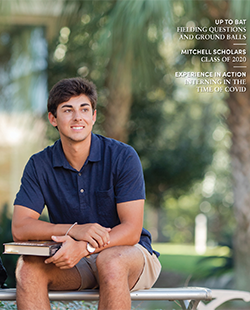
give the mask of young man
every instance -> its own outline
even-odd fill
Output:
[[[37,309],[45,310],[50,308],[47,290],[80,290],[99,287],[100,296],[99,309],[112,310],[131,309],[130,290],[149,288],[154,284],[160,272],[161,267],[157,257],[157,253],[152,250],[150,234],[143,228],[144,182],[140,161],[134,149],[123,143],[92,133],[92,128],[96,120],[96,110],[97,94],[94,84],[80,78],[60,80],[50,91],[48,102],[48,117],[51,124],[59,130],[60,138],[55,144],[32,156],[25,167],[19,192],[16,197],[12,225],[13,240],[17,241],[24,240],[51,240],[63,242],[63,246],[54,256],[47,258],[35,256],[21,256],[16,267],[17,293],[17,303],[18,309],[32,310]],[[49,211],[50,223],[38,219],[45,205]]]

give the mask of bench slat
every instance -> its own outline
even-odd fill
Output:
[[[207,288],[193,287],[188,287],[184,288],[154,288],[146,290],[135,291],[130,293],[132,300],[162,300],[171,301],[175,300],[179,302],[183,310],[197,310],[197,306],[199,310],[214,310],[227,301],[231,300],[242,299],[246,302],[250,302],[250,292],[243,291],[223,290],[211,290]],[[99,298],[99,294],[98,290],[86,290],[82,291],[50,291],[49,296],[51,301],[69,301],[76,300],[97,301]],[[16,291],[15,287],[10,289],[0,289],[0,301],[12,301],[16,299]],[[205,301],[211,301],[207,304],[202,303]]]
[[[160,288],[152,288],[152,289],[136,291],[130,293],[132,300],[211,300],[212,298],[211,290],[204,288],[166,288],[168,289]],[[50,300],[57,301],[82,300],[94,301],[99,299],[99,294],[98,290],[86,290],[82,291],[50,291],[49,296]],[[12,288],[13,289],[0,289],[0,301],[16,300],[16,290]]]

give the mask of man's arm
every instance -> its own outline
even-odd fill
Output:
[[[121,223],[113,228],[112,229],[109,234],[110,236],[110,242],[104,246],[96,248],[95,254],[107,248],[115,246],[126,245],[134,245],[139,242],[141,234],[143,223],[144,204],[144,200],[134,200],[136,201],[131,201],[117,204],[117,209],[119,218]],[[72,228],[69,234],[72,238],[70,237],[71,241],[75,239],[80,240],[74,244],[74,251],[68,251],[66,246],[61,249],[53,256],[45,260],[45,263],[54,263],[58,267],[62,269],[66,269],[71,268],[78,262],[80,258],[87,255],[86,250],[86,243],[83,242],[81,238],[81,226],[77,225]],[[54,241],[64,242],[68,236],[64,237],[66,236],[60,237],[61,236],[53,238]]]
[[[119,218],[121,223],[113,228],[112,229],[109,234],[110,236],[110,242],[106,246],[101,248],[97,248],[97,242],[94,243],[89,241],[93,247],[96,247],[96,253],[103,249],[108,247],[120,245],[133,245],[137,243],[140,239],[142,229],[143,225],[144,203],[143,199],[140,200],[135,200],[117,204],[117,210]],[[77,240],[83,240],[82,235],[81,229],[82,229],[79,225],[75,225],[69,233],[71,237]]]
[[[13,241],[40,240],[50,240],[55,228],[63,235],[67,228],[62,225],[58,225],[57,229],[54,224],[38,220],[40,215],[39,213],[29,208],[19,205],[15,205],[12,220],[12,229]]]
[[[90,236],[93,241],[93,234],[99,238],[101,233],[109,236],[104,240],[102,237],[104,246],[101,246],[96,249],[95,254],[106,248],[114,246],[125,245],[133,245],[138,243],[142,231],[144,207],[144,200],[137,200],[133,201],[127,202],[117,204],[117,211],[121,223],[112,229],[111,231],[97,224],[76,225],[71,229],[69,234],[72,238],[63,236],[67,231],[71,225],[67,224],[53,224],[39,220],[39,213],[22,206],[15,206],[13,217],[12,226],[13,240],[49,240],[53,236],[60,236],[53,238],[53,240],[65,242],[68,239],[69,246],[63,248],[54,255],[45,261],[47,263],[53,263],[60,268],[64,269],[71,268],[78,262],[81,257],[87,255],[85,247],[86,247],[86,240]],[[73,249],[74,247],[76,254],[74,256]],[[96,230],[92,227],[99,227]],[[87,225],[88,230],[84,229]],[[78,240],[79,242],[72,240],[74,239]],[[98,229],[101,227],[100,232]]]
[[[13,214],[12,223],[12,233],[14,241],[39,240],[50,240],[52,236],[64,236],[72,224],[54,224],[47,222],[39,220],[39,213],[29,208],[19,205],[15,205]],[[81,234],[81,238],[78,240],[83,240],[91,242],[93,237],[98,241],[99,246],[103,246],[105,244],[109,242],[109,233],[110,229],[105,228],[98,224],[92,223],[91,224],[77,225],[80,229]]]
[[[110,244],[107,246],[126,245],[134,245],[139,242],[142,230],[143,225],[144,205],[144,199],[138,200],[121,203],[117,204],[117,210],[118,214],[121,224],[113,228],[110,233]]]

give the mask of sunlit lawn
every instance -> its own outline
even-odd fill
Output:
[[[193,274],[197,271],[197,267],[199,262],[201,258],[205,257],[214,256],[226,256],[230,254],[230,250],[226,247],[222,247],[208,248],[206,252],[202,255],[197,254],[193,245],[183,245],[163,243],[157,243],[153,245],[153,248],[161,254],[159,258],[162,265],[162,270],[174,271],[186,274],[186,275]],[[206,263],[206,268],[214,267],[215,260],[214,262],[207,260]]]

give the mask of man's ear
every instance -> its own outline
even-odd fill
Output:
[[[94,125],[96,121],[96,117],[97,111],[95,108],[92,118],[93,125]]]
[[[48,116],[49,122],[53,125],[51,126],[57,127],[57,120],[55,116],[50,112],[49,111]]]

